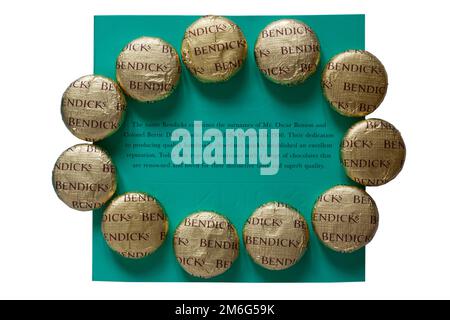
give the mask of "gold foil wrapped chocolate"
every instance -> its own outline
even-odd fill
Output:
[[[166,238],[168,229],[168,221],[163,208],[156,199],[144,193],[129,192],[119,196],[111,202],[104,212],[102,224],[102,232],[105,239],[110,248],[124,257],[134,259],[139,259],[148,256],[159,248]]]
[[[175,49],[168,43],[160,38],[148,37],[141,37],[130,42],[122,51],[118,57],[116,63],[116,76],[119,83],[126,94],[139,101],[146,102],[154,102],[166,98],[173,92],[179,81],[181,72],[181,67],[179,57]]]
[[[75,81],[67,88],[62,97],[61,112],[63,120],[67,128],[77,137],[83,140],[94,142],[102,139],[112,134],[117,131],[124,117],[126,105],[126,101],[118,85],[112,79],[97,75],[89,75],[80,78]]]
[[[182,58],[184,63],[191,73],[198,79],[203,82],[222,82],[227,80],[237,73],[243,65],[247,56],[247,42],[240,28],[234,23],[228,19],[220,16],[206,16],[199,19],[187,28],[182,43]]]
[[[367,245],[373,238],[378,228],[378,223],[379,219],[378,212],[375,202],[364,190],[351,186],[338,185],[328,190],[319,197],[314,207],[312,215],[312,222],[315,233],[323,244],[333,250],[343,253],[351,253]]]
[[[382,63],[373,55],[367,51],[357,50],[350,50],[334,56],[327,64],[323,72],[322,79],[322,86],[324,95],[334,109],[342,115],[352,117],[358,117],[365,116],[373,112],[381,103],[385,97],[388,85],[388,76]]]
[[[258,208],[247,221],[244,227],[243,234],[243,239],[246,249],[253,260],[259,265],[270,270],[283,270],[289,268],[299,261],[307,249],[309,238],[309,233],[306,220],[302,217],[298,211],[285,204],[276,202],[270,202]]]
[[[320,45],[316,35],[312,29],[301,21],[290,19],[282,19],[271,23],[263,29],[259,35],[255,45],[254,52],[257,64],[262,73],[270,80],[278,84],[291,85],[302,83],[311,75],[315,72],[320,60]]]
[[[204,278],[209,278],[217,276],[223,273],[229,269],[238,256],[239,250],[239,239],[235,227],[224,217],[216,213],[207,211],[201,211],[193,214],[184,219],[175,231],[173,243],[175,253],[177,260],[185,271],[194,276]]]
[[[405,144],[399,131],[393,125],[386,121],[379,119],[368,119],[358,122],[349,129],[343,139],[341,145],[341,162],[348,176],[356,182],[366,186],[377,186],[385,184],[396,177],[403,167],[406,155]]]
[[[71,208],[81,211],[88,211],[99,208],[111,198],[115,192],[116,188],[116,175],[115,168],[110,158],[106,152],[98,146],[90,144],[78,144],[68,149],[61,154],[54,166],[52,178],[53,186],[59,198]]]

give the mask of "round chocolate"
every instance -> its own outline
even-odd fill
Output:
[[[141,37],[130,42],[122,51],[118,57],[116,63],[116,76],[119,83],[126,94],[139,101],[146,102],[154,102],[166,98],[173,92],[179,81],[181,72],[180,60],[176,51],[170,44],[160,38],[150,37]]]
[[[156,199],[144,193],[129,192],[119,196],[112,201],[103,213],[102,230],[103,236],[110,248],[124,257],[134,259],[139,259],[148,256],[159,248],[166,239],[168,228],[168,221],[163,208]]]
[[[379,119],[367,119],[356,123],[348,130],[341,143],[341,161],[348,176],[356,182],[366,186],[377,186],[385,184],[396,177],[403,167],[406,154],[405,144],[399,131],[393,125],[386,121]]]
[[[378,212],[375,202],[364,190],[351,186],[338,185],[328,190],[319,197],[314,207],[312,215],[312,222],[315,233],[322,243],[333,250],[343,253],[351,253],[367,245],[373,238],[378,228],[378,223],[379,219]]]
[[[235,227],[224,217],[214,212],[202,211],[193,214],[184,219],[177,228],[174,235],[174,249],[177,260],[185,271],[194,276],[204,278],[209,278],[217,276],[223,273],[229,269],[238,256],[239,250],[239,239]]]
[[[247,221],[244,227],[243,234],[243,240],[247,251],[255,263],[269,270],[283,270],[291,267],[301,259],[307,249],[309,238],[309,234],[307,222],[299,212],[286,204],[275,202],[271,202],[263,205],[257,209]]]
[[[342,115],[352,117],[358,117],[365,116],[373,112],[381,103],[385,97],[388,85],[388,77],[384,67],[380,61],[373,55],[367,51],[357,50],[350,50],[334,56],[327,64],[323,72],[322,79],[322,86],[324,95],[334,109]]]
[[[203,82],[222,82],[227,80],[237,73],[243,65],[247,56],[247,42],[240,28],[234,23],[228,19],[220,16],[206,16],[199,19],[187,28],[182,43],[182,58],[184,63],[191,73],[199,80]]]
[[[90,144],[78,144],[68,149],[61,154],[54,166],[52,178],[53,186],[59,198],[71,208],[81,211],[88,211],[99,208],[111,198],[115,192],[116,188],[116,177],[115,168],[110,158],[106,152],[98,146]]]
[[[257,64],[262,73],[270,80],[278,84],[291,85],[302,83],[315,72],[320,60],[320,45],[316,35],[312,29],[301,21],[290,19],[282,19],[271,23],[263,29],[259,35],[255,45],[254,52]]]
[[[126,105],[126,101],[118,85],[112,79],[97,75],[90,75],[79,78],[75,81],[67,88],[62,97],[61,110],[62,118],[66,126],[70,131],[74,135],[82,140],[94,142],[102,139],[112,134],[117,131],[124,117]]]

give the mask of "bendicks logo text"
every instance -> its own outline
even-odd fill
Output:
[[[250,128],[244,131],[242,128],[230,129],[226,129],[224,133],[220,130],[215,128],[210,128],[203,132],[203,121],[194,121],[193,130],[193,136],[189,130],[183,128],[179,128],[173,131],[171,137],[171,142],[179,142],[173,146],[171,154],[171,159],[174,165],[200,165],[204,164],[209,165],[259,165],[260,169],[260,175],[276,175],[279,170],[279,129],[258,129]],[[268,138],[270,133],[270,143]]]

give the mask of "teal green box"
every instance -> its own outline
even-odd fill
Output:
[[[168,239],[158,251],[143,260],[128,260],[110,250],[101,235],[102,209],[95,211],[93,221],[93,281],[170,282],[201,281],[236,282],[342,282],[365,281],[365,253],[364,248],[352,254],[335,253],[321,245],[314,233],[311,224],[311,211],[317,197],[327,189],[337,184],[351,184],[339,163],[339,143],[344,133],[357,119],[343,117],[332,110],[321,94],[320,75],[326,62],[334,55],[348,49],[364,49],[365,15],[329,15],[325,16],[288,16],[303,21],[315,30],[321,43],[322,55],[318,71],[302,85],[291,87],[276,85],[264,78],[257,68],[253,54],[254,43],[259,32],[272,21],[287,17],[273,16],[234,16],[228,17],[240,26],[248,42],[249,55],[244,67],[234,78],[223,84],[205,84],[195,80],[183,65],[180,85],[168,99],[152,104],[140,103],[129,98],[126,119],[118,132],[100,143],[110,154],[117,168],[118,176],[118,194],[130,191],[144,191],[157,198],[164,205],[170,224]],[[196,279],[184,272],[175,259],[172,244],[174,230],[184,217],[197,210],[213,210],[227,216],[236,227],[240,235],[245,221],[258,206],[270,201],[285,202],[298,209],[308,221],[311,237],[308,251],[298,264],[284,271],[268,271],[254,264],[246,252],[241,239],[240,255],[230,270],[218,277],[208,280]],[[291,135],[293,128],[279,127],[280,144],[297,144],[298,148],[285,152],[280,149],[280,168],[278,174],[269,176],[261,175],[258,167],[228,167],[186,166],[182,168],[167,165],[167,160],[157,154],[154,147],[170,143],[170,134],[173,129],[162,124],[177,122],[188,127],[196,120],[208,123],[237,124],[270,123],[273,129],[278,124],[299,124],[294,139]],[[115,60],[122,48],[133,39],[144,35],[160,37],[172,44],[179,53],[184,30],[199,17],[191,16],[95,16],[94,72],[115,79]],[[131,137],[130,133],[163,133],[161,138]],[[132,155],[154,153],[156,157],[137,158]],[[303,157],[290,159],[290,152],[297,153]],[[152,148],[145,147],[146,143],[156,145]]]

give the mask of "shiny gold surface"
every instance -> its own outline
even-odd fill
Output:
[[[323,244],[333,250],[343,253],[351,253],[365,246],[373,239],[378,227],[378,211],[374,200],[364,190],[350,186],[335,186],[322,194],[316,203],[313,210],[312,219],[313,227],[316,234]]]
[[[239,250],[239,239],[234,226],[224,217],[216,213],[207,211],[201,211],[193,214],[184,219],[175,231],[173,243],[176,257],[183,269],[188,273],[194,276],[204,278],[209,278],[217,276],[223,273],[229,269],[238,256]]]
[[[77,137],[83,140],[94,142],[102,139],[116,132],[120,125],[124,116],[126,105],[125,99],[118,85],[112,79],[97,75],[89,75],[80,78],[75,81],[67,88],[62,97],[61,110],[62,118],[67,128]]]
[[[302,217],[298,211],[285,204],[274,202],[270,202],[258,208],[247,221],[244,227],[243,234],[243,240],[246,248],[250,256],[256,263],[265,268],[271,270],[283,270],[292,266],[301,259],[307,249],[309,238],[309,233],[306,220]]]
[[[365,116],[373,112],[381,103],[385,97],[388,85],[388,79],[387,74],[383,65],[376,57],[367,51],[355,50],[350,50],[337,55],[330,60],[324,70],[322,76],[322,86],[324,95],[334,109],[341,114],[346,116],[355,117]]]
[[[181,68],[179,58],[177,52],[170,44],[159,38],[149,37],[141,37],[130,42],[122,51],[118,57],[116,63],[116,76],[119,83],[126,94],[139,101],[146,102],[154,102],[166,98],[173,92],[179,81],[181,72]]]
[[[182,43],[182,58],[185,65],[196,78],[204,82],[219,82],[226,81],[239,71],[245,62],[247,55],[247,42],[240,28],[234,23],[228,19],[220,16],[206,16],[199,19],[187,28]]]
[[[162,207],[156,199],[144,193],[137,193],[134,192],[121,195],[114,199],[109,205],[104,212],[102,223],[102,232],[105,240],[110,248],[126,258],[137,259],[145,257],[152,253],[160,247],[166,238],[168,227],[168,220]]]
[[[116,179],[115,168],[106,152],[99,147],[91,144],[78,144],[68,149],[62,153],[56,162],[53,171],[52,179],[54,188],[59,198],[71,208],[81,211],[89,211],[99,208],[112,197],[116,189]]]
[[[379,119],[368,119],[359,122],[354,125],[348,130],[341,143],[341,161],[348,176],[354,181],[366,186],[377,186],[382,185],[390,181],[396,177],[403,167],[406,155],[405,144],[399,131],[391,124],[386,121]]]
[[[320,58],[320,45],[317,36],[311,28],[302,22],[294,19],[282,19],[271,23],[262,30],[256,42],[254,52],[257,64],[262,73],[269,79],[276,83],[288,85],[298,84],[303,82],[316,71]]]

